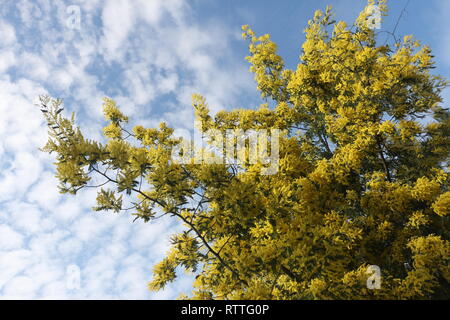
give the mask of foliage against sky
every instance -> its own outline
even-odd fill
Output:
[[[148,286],[152,290],[160,290],[176,279],[176,270],[180,267],[195,275],[193,299],[438,299],[450,297],[450,197],[448,172],[450,147],[450,112],[442,107],[441,93],[450,83],[431,73],[435,66],[430,48],[409,36],[382,44],[377,43],[378,32],[368,25],[368,10],[363,10],[352,26],[335,19],[330,6],[324,11],[317,10],[308,24],[299,64],[295,70],[287,69],[269,35],[257,36],[247,25],[243,26],[243,37],[250,42],[248,60],[262,97],[273,100],[274,108],[263,102],[257,110],[239,109],[218,112],[212,117],[206,101],[201,95],[193,94],[193,105],[196,117],[204,134],[222,152],[226,147],[214,133],[232,129],[281,130],[279,147],[270,151],[279,153],[278,171],[265,174],[263,162],[244,161],[238,165],[196,160],[198,153],[183,163],[173,161],[173,148],[181,142],[164,122],[157,128],[148,128],[138,125],[128,130],[128,119],[111,99],[104,98],[103,113],[109,124],[102,129],[108,141],[104,144],[85,138],[72,119],[63,117],[61,101],[42,96],[39,105],[48,123],[50,138],[42,151],[56,154],[56,175],[61,193],[75,194],[83,188],[91,187],[99,190],[94,211],[128,212],[147,223],[168,216],[183,222],[184,230],[171,236],[171,247],[162,261],[153,267],[154,277]],[[381,285],[375,291],[367,283],[369,265],[381,269]],[[383,15],[387,14],[386,1],[380,1],[377,6]],[[99,176],[103,183],[91,185],[92,176]],[[124,205],[124,196],[132,197],[131,205]]]
[[[0,10],[1,39],[0,48],[0,112],[0,211],[0,297],[127,298],[175,297],[189,290],[191,279],[182,274],[177,283],[156,294],[148,291],[145,284],[152,278],[148,268],[163,256],[167,248],[169,235],[179,229],[177,225],[162,219],[150,225],[138,222],[128,215],[94,214],[90,212],[96,197],[95,192],[80,192],[75,198],[58,196],[50,158],[37,150],[46,140],[45,123],[32,102],[38,95],[44,93],[63,98],[67,110],[77,112],[77,122],[88,137],[101,140],[101,128],[104,124],[100,106],[102,97],[109,96],[115,99],[133,123],[153,128],[163,119],[172,127],[191,126],[193,114],[189,99],[192,92],[202,93],[214,111],[239,107],[253,108],[261,103],[244,59],[248,44],[240,38],[240,25],[249,24],[260,34],[270,33],[289,68],[295,68],[298,62],[299,48],[304,38],[301,31],[316,9],[332,4],[338,17],[351,23],[365,5],[365,1],[265,1],[263,6],[260,1],[185,2],[181,1],[89,1],[3,0]],[[413,34],[433,48],[439,74],[450,77],[450,30],[446,14],[449,10],[447,1],[412,1],[396,28],[398,35]],[[390,1],[390,14],[383,22],[382,29],[392,31],[406,1]],[[67,268],[71,264],[81,268],[81,290],[68,290],[66,286]],[[67,9],[71,4],[80,6],[82,17],[79,31],[67,28]],[[138,111],[140,118],[132,117]]]

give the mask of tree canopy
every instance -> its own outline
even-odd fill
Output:
[[[205,99],[199,95],[192,95],[195,115],[215,153],[224,151],[227,146],[207,133],[231,130],[279,130],[277,152],[277,170],[271,174],[262,174],[267,164],[262,161],[250,161],[248,153],[237,163],[205,161],[211,152],[189,154],[186,162],[173,161],[173,150],[186,142],[163,122],[159,128],[127,127],[127,118],[112,99],[104,98],[103,111],[108,124],[103,130],[107,140],[105,144],[85,138],[75,121],[64,117],[61,100],[42,96],[40,106],[49,126],[49,140],[42,150],[56,155],[56,172],[61,193],[73,193],[92,185],[93,175],[105,179],[98,189],[96,211],[107,210],[119,212],[125,209],[125,199],[131,199],[134,216],[147,222],[162,216],[178,218],[186,228],[171,238],[172,247],[163,260],[153,267],[154,277],[148,288],[158,290],[175,279],[179,267],[196,274],[192,299],[450,299],[450,195],[449,187],[450,114],[442,105],[441,91],[449,85],[444,79],[431,73],[434,66],[431,50],[409,35],[391,44],[378,44],[377,31],[367,25],[368,11],[363,11],[352,26],[334,21],[331,7],[323,11],[317,11],[305,30],[306,37],[296,70],[287,69],[269,35],[258,36],[247,26],[243,26],[243,37],[249,41],[249,63],[262,97],[274,102],[274,107],[264,102],[257,110],[239,109],[211,114]],[[368,286],[369,266],[379,266],[381,282],[378,288]],[[380,0],[378,7],[384,15],[388,13],[385,2]]]

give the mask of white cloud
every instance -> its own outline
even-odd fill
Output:
[[[129,96],[131,96],[134,102],[139,105],[143,105],[148,103],[150,101],[155,97],[155,90],[153,84],[150,80],[150,76],[148,71],[146,71],[146,66],[138,64],[135,65],[124,73],[125,77],[125,82],[129,90]]]
[[[55,208],[57,203],[61,198],[57,188],[57,181],[55,177],[53,172],[48,171],[44,171],[41,175],[38,182],[35,184],[27,195],[27,201],[38,204],[41,209],[48,210]],[[63,205],[62,211],[69,209]]]
[[[25,234],[35,234],[44,231],[44,227],[42,219],[42,211],[38,207],[33,204],[17,201],[10,201],[5,207],[4,213],[9,215],[9,219],[13,222],[14,227]]]
[[[41,163],[35,161],[35,157],[29,152],[19,152],[14,155],[12,163],[8,170],[3,172],[0,176],[3,180],[0,180],[0,200],[4,200],[11,199],[18,196],[23,196],[22,192],[26,192],[29,187],[38,179],[41,169]],[[13,136],[13,141],[17,143],[21,141],[22,136]],[[5,141],[10,142],[11,138]]]
[[[21,250],[7,251],[0,251],[0,290],[2,290],[2,295],[4,296],[3,290],[3,286],[10,280],[21,273],[25,269],[33,263],[33,256],[30,250],[20,249]]]
[[[72,229],[74,233],[77,238],[83,241],[92,241],[99,238],[105,230],[110,229],[112,226],[113,219],[117,221],[117,217],[112,216],[110,215],[105,217],[103,214],[95,213],[88,213],[74,221]]]
[[[22,234],[19,233],[14,230],[10,227],[6,225],[0,225],[0,250],[6,250],[17,249],[21,247],[23,243],[23,238]]]
[[[16,37],[15,30],[13,26],[5,22],[0,20],[0,37],[2,40],[0,44],[0,47],[3,47],[8,46],[12,44],[16,41]]]
[[[177,74],[173,72],[172,72],[165,76],[158,74],[155,80],[157,84],[157,88],[159,93],[164,94],[175,91],[176,88],[178,83],[179,83],[179,79]]]
[[[82,251],[83,247],[83,242],[79,239],[76,237],[70,237],[68,238],[63,240],[58,243],[57,249],[59,253],[60,254],[65,257],[69,257],[67,258],[72,259],[74,258]]]
[[[24,52],[21,58],[20,68],[22,72],[26,73],[29,78],[30,79],[43,81],[48,79],[50,74],[50,68],[49,63],[39,56],[39,55],[27,52]]]
[[[106,2],[106,4],[102,11],[103,34],[104,34],[103,43],[106,53],[106,57],[111,59],[120,58],[126,44],[123,43],[126,39],[134,23],[135,19],[134,14],[135,16],[134,8],[129,0],[111,0]]]
[[[18,276],[13,279],[7,283],[3,291],[4,291],[5,295],[9,297],[9,299],[32,299],[36,297],[36,292],[39,287],[32,277],[22,276]]]
[[[6,71],[10,68],[15,65],[16,61],[16,59],[14,53],[10,51],[3,51],[1,52],[0,53],[0,73],[2,73]],[[1,25],[0,27],[1,29]]]

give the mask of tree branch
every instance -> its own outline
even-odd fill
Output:
[[[379,154],[381,158],[382,162],[385,172],[387,178],[389,182],[392,182],[392,180],[390,172],[388,166],[388,164],[384,156],[384,155],[381,142],[379,136],[376,137],[377,145],[379,148]]]
[[[179,213],[171,209],[168,213],[170,213],[178,217],[190,227],[194,231],[205,246],[219,261],[220,263],[236,276],[242,282],[245,284],[247,283],[243,280],[241,280],[238,273],[224,261],[220,255],[212,248],[206,240],[197,229],[194,224],[189,221]],[[134,188],[130,189],[140,194],[149,200],[157,204],[162,208],[166,208],[166,204],[161,202],[156,199],[150,197],[143,192]],[[104,174],[100,171],[94,167],[94,171],[99,173],[112,182],[118,184],[117,180],[112,179],[108,176]]]

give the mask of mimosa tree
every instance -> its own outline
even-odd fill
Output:
[[[92,184],[91,179],[95,175],[104,179],[104,185],[99,186],[96,209],[120,212],[131,198],[135,217],[150,222],[157,217],[166,216],[181,220],[186,229],[172,237],[172,247],[163,260],[153,268],[154,280],[149,284],[150,290],[159,290],[176,278],[176,268],[181,267],[196,274],[193,299],[450,299],[450,199],[448,165],[450,145],[450,113],[442,107],[441,91],[449,84],[432,73],[433,57],[430,49],[409,36],[391,45],[377,44],[377,32],[367,24],[368,12],[362,12],[353,26],[332,20],[332,11],[328,7],[325,12],[317,11],[308,24],[299,63],[295,70],[287,69],[269,35],[258,36],[246,25],[243,35],[249,42],[249,62],[261,96],[274,102],[274,108],[263,102],[258,110],[243,109],[219,112],[211,116],[205,99],[199,95],[193,95],[194,112],[203,132],[225,133],[233,129],[258,131],[276,129],[280,132],[277,151],[277,170],[272,174],[261,174],[266,165],[263,161],[249,161],[248,154],[238,163],[210,163],[211,153],[195,153],[186,162],[173,161],[174,149],[185,143],[163,122],[159,128],[127,127],[127,118],[112,99],[104,98],[103,111],[108,124],[103,131],[108,140],[105,144],[87,139],[72,119],[63,117],[61,101],[42,96],[41,107],[49,126],[50,139],[42,151],[56,154],[56,173],[62,193],[74,193]],[[381,273],[378,289],[368,286],[368,266],[378,266]],[[218,154],[226,148],[225,144],[206,134]],[[384,2],[380,1],[378,7],[384,15],[387,10]]]

